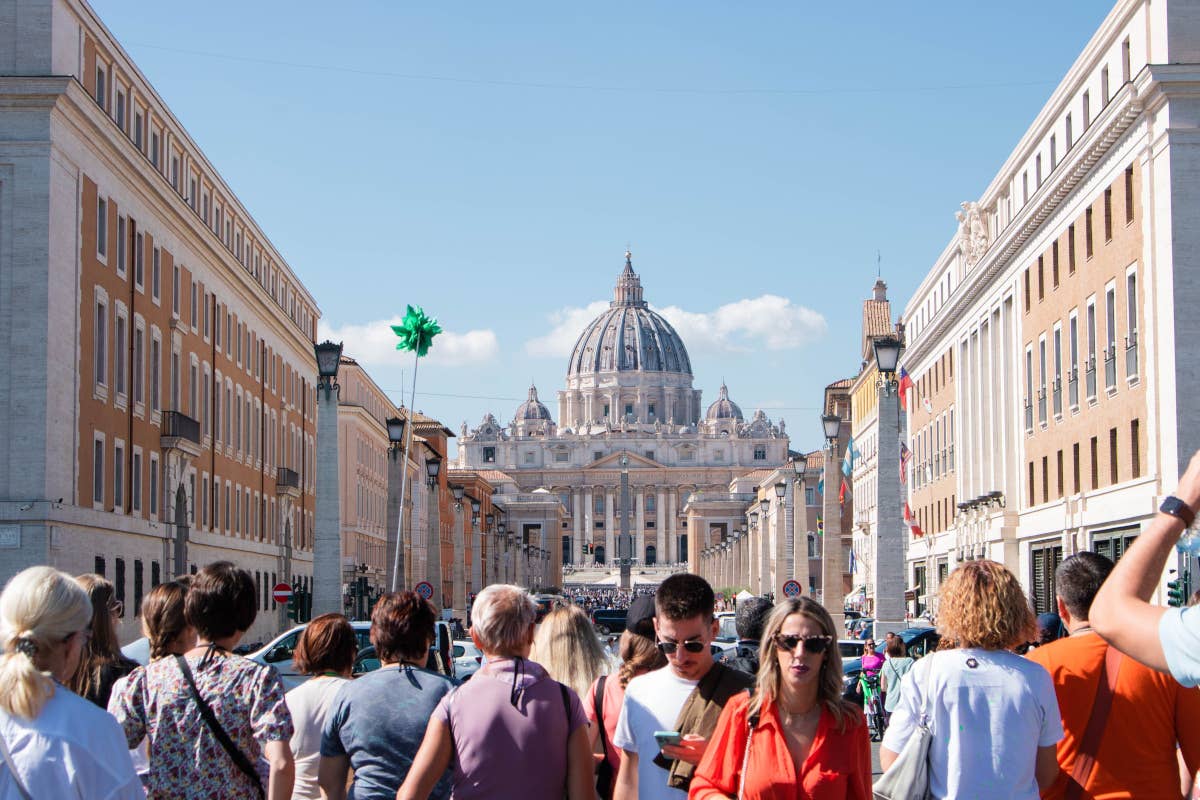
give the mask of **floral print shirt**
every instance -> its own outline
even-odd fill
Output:
[[[133,672],[108,707],[123,728],[129,748],[136,748],[143,738],[148,738],[150,771],[145,781],[149,799],[213,800],[253,798],[258,794],[250,778],[241,772],[208,727],[175,658],[167,656]],[[259,763],[267,741],[289,741],[294,731],[281,680],[274,669],[237,656],[217,652],[206,659],[201,655],[187,657],[197,688],[226,732],[251,763]],[[266,789],[266,775],[260,776]]]

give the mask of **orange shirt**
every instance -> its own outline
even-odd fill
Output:
[[[746,772],[744,795],[745,800],[871,800],[871,751],[865,720],[861,711],[854,708],[843,732],[838,732],[832,713],[822,710],[811,749],[798,777],[786,743],[775,702],[766,702],[763,707],[758,724],[753,732]],[[748,693],[735,696],[726,705],[690,785],[689,800],[737,796],[746,746]]]
[[[1146,667],[1128,657],[1123,657],[1111,707],[1096,758],[1096,765],[1083,793],[1084,800],[1181,798],[1176,752],[1177,740],[1193,774],[1200,765],[1200,688],[1185,688],[1170,676]],[[1065,735],[1057,746],[1057,756],[1062,772],[1054,785],[1042,792],[1042,798],[1062,798],[1095,701],[1106,644],[1097,634],[1091,633],[1067,637],[1031,651],[1027,657],[1047,668],[1054,683]]]

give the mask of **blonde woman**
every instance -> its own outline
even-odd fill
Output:
[[[74,674],[90,635],[92,605],[86,592],[68,575],[46,566],[28,568],[11,579],[0,596],[0,718],[0,749],[4,758],[0,770],[0,796],[41,798],[100,797],[122,800],[145,797],[117,723],[105,711],[67,689],[64,682]]]
[[[1037,800],[1041,788],[1049,787],[1057,777],[1056,743],[1064,736],[1053,681],[1044,667],[1010,651],[1036,635],[1036,621],[1018,579],[1002,565],[989,560],[969,561],[949,574],[940,591],[938,632],[957,643],[955,649],[938,652],[918,661],[909,672],[880,750],[880,762],[886,771],[926,714],[933,737],[928,757],[931,797],[987,797],[996,800]]]
[[[596,678],[608,671],[609,661],[585,612],[579,606],[569,605],[556,608],[547,614],[537,628],[530,659],[543,667],[551,677],[573,689],[579,697],[583,697]]]
[[[829,613],[811,598],[801,597],[776,604],[765,624],[759,652],[760,667],[754,692],[736,697],[727,703],[690,786],[689,798],[744,798],[748,800],[768,800],[803,797],[819,800],[868,800],[871,796],[871,753],[868,733],[862,710],[842,698],[842,668],[835,627]]]

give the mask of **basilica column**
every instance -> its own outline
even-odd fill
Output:
[[[579,565],[583,564],[582,530],[584,514],[584,501],[582,491],[578,486],[574,491],[572,497],[573,536],[571,546],[573,564]]]
[[[676,550],[676,507],[678,495],[678,488],[674,487],[667,495],[667,507],[665,511],[665,525],[666,529],[665,546],[663,553],[664,563],[674,563],[678,560]]]
[[[583,489],[584,503],[583,521],[584,531],[584,537],[589,544],[593,542],[594,530],[593,518],[594,512],[594,501],[593,488],[589,486]],[[587,563],[594,564],[595,560],[594,551],[588,558]]]
[[[666,538],[666,529],[668,516],[666,494],[660,486],[657,495],[655,514],[656,520],[656,559],[658,563],[669,563],[667,559]]]
[[[605,565],[612,566],[615,556],[615,538],[614,534],[615,514],[615,503],[614,488],[610,486],[603,487],[605,502]]]
[[[645,517],[644,510],[646,489],[639,487],[634,492],[634,501],[635,505],[634,516],[635,529],[634,536],[635,545],[633,557],[644,566],[645,562]]]

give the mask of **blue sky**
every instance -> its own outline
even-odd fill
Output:
[[[584,322],[610,296],[628,244],[650,303],[679,324],[706,404],[724,379],[747,414],[757,406],[788,421],[794,448],[818,446],[820,387],[858,369],[861,304],[875,278],[877,250],[896,314],[957,229],[954,214],[963,200],[976,200],[1109,10],[1105,2],[911,3],[713,3],[649,2],[476,4],[212,2],[155,7],[128,0],[95,0],[94,7],[321,304],[324,331],[340,336],[396,402],[412,356],[393,352],[386,321],[419,303],[447,329],[420,368],[416,407],[457,429],[491,411],[507,422],[533,379],[554,414],[571,343]]]

